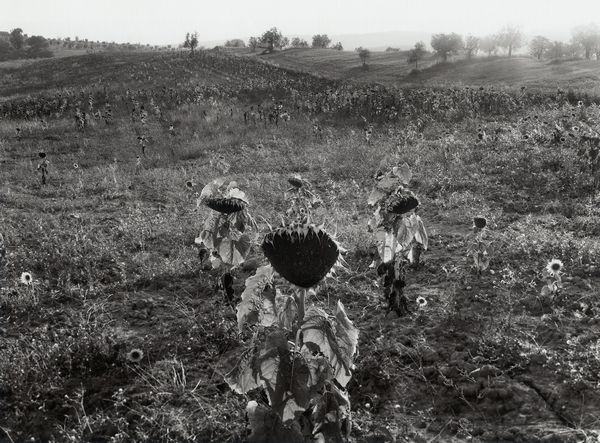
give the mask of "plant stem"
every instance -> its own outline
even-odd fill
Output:
[[[305,313],[305,301],[307,289],[301,289],[298,293],[298,298],[297,302],[298,306],[298,319],[300,325],[303,322]]]

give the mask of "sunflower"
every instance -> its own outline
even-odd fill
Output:
[[[486,227],[487,223],[487,221],[485,217],[478,216],[473,218],[473,228],[482,229]]]
[[[189,179],[186,183],[186,187],[189,189],[192,189],[194,185],[192,181],[190,180]]]
[[[388,212],[396,214],[403,214],[415,209],[419,206],[419,201],[415,195],[409,190],[403,188],[398,190],[395,194],[390,195],[385,202],[385,207]]]
[[[133,363],[139,363],[143,359],[144,355],[143,351],[139,349],[136,348],[129,351],[126,356],[127,360]]]
[[[553,259],[547,264],[546,268],[547,272],[553,276],[558,276],[561,271],[563,267],[563,262],[557,259]]]
[[[304,224],[297,227],[282,227],[266,235],[261,246],[265,255],[275,270],[290,283],[303,288],[311,288],[321,281],[329,272],[339,259],[340,250],[336,242],[323,230],[311,225]]]
[[[247,206],[246,202],[240,199],[234,197],[224,198],[213,198],[205,199],[205,203],[209,208],[221,213],[229,214],[242,211]]]
[[[74,162],[73,167],[76,171],[79,167],[80,166],[76,163],[75,164]]]
[[[303,186],[303,182],[302,178],[298,175],[295,175],[288,178],[288,182],[295,188],[300,188]]]
[[[33,280],[31,274],[28,272],[23,272],[21,275],[20,279],[21,283],[25,284],[26,285],[31,285]]]
[[[419,308],[423,308],[428,305],[426,304],[428,303],[426,299],[424,297],[420,296],[418,298],[417,296],[416,302]]]
[[[40,158],[44,159],[46,157],[46,153],[44,152],[39,152],[39,154],[38,154]]]

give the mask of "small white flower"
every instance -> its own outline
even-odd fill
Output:
[[[24,272],[21,274],[20,281],[21,283],[27,285],[31,285],[33,281],[31,274],[28,272]]]
[[[553,276],[558,276],[563,268],[563,262],[557,259],[553,259],[547,264],[546,269],[549,274]]]
[[[418,297],[417,297],[416,301],[419,308],[423,308],[428,305],[426,304],[428,303],[426,299],[424,297],[420,296]]]

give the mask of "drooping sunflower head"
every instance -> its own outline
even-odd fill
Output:
[[[239,189],[236,182],[231,180],[227,185],[223,179],[217,179],[205,186],[202,190],[199,202],[216,211],[225,214],[230,214],[242,211],[247,207],[248,203],[244,192]]]
[[[415,209],[419,206],[419,201],[412,191],[402,188],[396,192],[388,197],[385,203],[385,208],[388,212],[396,214],[403,214]]]
[[[206,206],[218,212],[225,214],[229,214],[242,211],[247,205],[245,201],[235,198],[209,198],[205,200]]]
[[[300,224],[279,228],[266,235],[261,246],[265,255],[275,270],[283,277],[294,285],[305,288],[313,287],[323,279],[337,262],[340,252],[338,245],[329,234],[315,226],[306,224]]]
[[[555,259],[553,259],[547,264],[546,269],[548,273],[554,276],[556,276],[560,274],[563,268],[563,264],[561,260]]]
[[[300,176],[298,175],[294,175],[288,178],[288,182],[295,188],[300,188],[303,186],[304,182]]]

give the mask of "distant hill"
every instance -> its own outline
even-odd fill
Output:
[[[340,41],[345,49],[352,50],[361,46],[373,50],[384,50],[389,47],[398,48],[402,50],[407,50],[414,46],[417,41],[423,41],[427,46],[431,39],[431,33],[418,31],[391,31],[389,32],[383,32],[359,34],[343,34],[330,36],[333,42]]]
[[[267,62],[283,67],[320,75],[330,78],[367,82],[377,82],[390,85],[402,86],[407,85],[474,85],[489,86],[493,85],[512,86],[525,85],[538,88],[575,87],[600,94],[600,62],[588,60],[565,61],[553,62],[545,60],[539,61],[531,57],[519,56],[510,58],[504,57],[478,57],[471,61],[463,60],[440,64],[434,55],[430,55],[420,63],[418,72],[413,72],[414,65],[407,63],[406,51],[396,52],[373,52],[367,69],[363,69],[355,51],[338,51],[326,49],[291,49],[270,54],[256,56]]]
[[[338,51],[330,49],[290,49],[257,57],[281,67],[297,70],[336,79],[347,79],[361,81],[376,81],[384,83],[394,83],[404,76],[408,75],[414,67],[414,63],[408,65],[406,51],[395,52],[373,51],[369,63],[368,69],[364,69],[355,51]],[[430,57],[421,63],[422,67],[431,66],[435,61]]]

